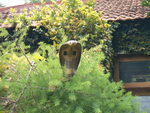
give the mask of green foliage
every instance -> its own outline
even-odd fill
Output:
[[[0,80],[0,96],[4,97],[1,102],[0,107],[3,111],[11,111],[21,113],[25,112],[30,113],[42,113],[40,112],[49,113],[131,113],[140,113],[135,103],[133,103],[134,98],[130,93],[126,93],[124,89],[122,89],[122,83],[109,82],[109,73],[104,75],[104,66],[98,63],[105,60],[106,58],[104,54],[108,53],[111,46],[110,25],[105,21],[101,19],[101,12],[96,12],[93,8],[94,3],[93,0],[89,0],[85,3],[79,0],[63,0],[61,4],[54,3],[49,5],[44,5],[44,3],[39,7],[34,8],[28,12],[25,8],[22,14],[15,15],[15,10],[11,8],[12,17],[7,19],[4,23],[15,24],[15,29],[2,29],[1,35],[2,39],[0,47],[1,53],[0,61],[3,61],[1,66],[6,65],[8,70],[3,69],[3,75]],[[59,61],[57,50],[62,43],[68,40],[78,40],[83,46],[91,50],[84,50],[81,60],[81,62],[77,72],[72,78],[67,78],[63,73]],[[92,48],[91,47],[98,45],[98,47]],[[34,53],[28,53],[34,51]]]
[[[6,41],[9,34],[8,31],[4,28],[0,28],[0,42],[2,42]]]
[[[43,0],[25,0],[27,4],[28,3],[42,3]],[[53,0],[44,0],[45,2],[49,2]]]
[[[5,37],[9,35],[7,34],[9,34],[7,30],[3,28],[0,28],[0,37]]]
[[[98,12],[93,9],[95,2],[95,0],[87,0],[87,2],[83,2],[79,0],[64,0],[59,3],[53,2],[52,4],[46,5],[45,6],[44,1],[43,1],[42,5],[38,6],[36,6],[28,12],[25,8],[22,13],[16,15],[14,9],[10,9],[12,17],[7,18],[5,22],[3,23],[12,24],[15,26],[15,29],[7,30],[9,34],[0,41],[1,44],[0,49],[5,48],[12,43],[14,47],[21,43],[28,46],[28,47],[25,52],[29,52],[32,53],[37,50],[39,46],[39,42],[42,42],[53,45],[57,48],[61,45],[60,44],[64,38],[65,36],[66,40],[76,40],[82,43],[83,48],[84,48],[88,49],[97,45],[102,44],[103,46],[103,50],[106,54],[107,57],[108,55],[107,62],[106,60],[102,62],[106,67],[106,70],[108,70],[110,66],[109,61],[110,51],[113,51],[111,47],[111,39],[110,32],[111,34],[110,24],[107,23],[107,21],[101,19],[101,16],[102,12]]]
[[[150,55],[150,50],[149,52],[150,46],[150,31],[149,33],[150,25],[150,20],[149,18],[147,19],[143,19],[131,21],[122,21],[119,26],[113,34],[113,47],[115,51],[115,53],[132,54],[139,54]]]
[[[4,62],[0,60],[0,77],[2,77],[9,66],[4,63]]]
[[[23,112],[32,113],[42,113],[40,112],[49,113],[131,113],[129,112],[136,113],[140,113],[135,103],[133,103],[133,96],[131,96],[131,93],[125,93],[125,91],[122,87],[121,83],[110,82],[108,79],[110,74],[104,74],[103,71],[104,67],[97,62],[98,60],[102,60],[105,58],[103,52],[101,51],[101,47],[97,47],[89,50],[90,51],[84,51],[81,58],[81,62],[77,72],[72,78],[67,78],[67,76],[63,75],[59,61],[58,55],[56,52],[54,47],[47,45],[41,43],[40,49],[33,54],[27,54],[28,59],[34,65],[30,66],[27,60],[24,56],[18,56],[14,53],[4,54],[0,59],[6,60],[6,63],[11,64],[11,68],[8,71],[5,76],[3,76],[0,82],[1,86],[6,85],[3,89],[7,89],[6,94],[3,96],[14,102],[15,102],[4,108],[1,105],[2,111],[9,111],[13,110],[14,103],[16,112],[23,113]],[[42,52],[44,55],[45,48],[48,48],[48,52],[50,56],[46,61],[40,54]]]
[[[10,24],[14,24],[15,28],[15,30],[11,32],[14,38],[14,40],[22,40],[25,44],[30,46],[30,51],[35,51],[38,47],[38,43],[41,41],[50,44],[54,44],[57,48],[57,45],[61,42],[63,37],[67,37],[67,41],[72,39],[77,40],[83,43],[85,47],[89,48],[95,46],[101,42],[105,45],[105,49],[106,47],[107,49],[106,42],[111,40],[110,33],[112,32],[109,30],[110,26],[107,22],[101,19],[101,12],[96,12],[93,7],[94,5],[94,0],[90,0],[84,3],[82,1],[78,0],[63,0],[60,4],[58,3],[52,2],[54,3],[48,5],[44,5],[44,1],[42,6],[36,6],[28,12],[25,8],[23,11],[23,13],[15,15],[15,10],[13,9],[9,10],[12,12],[12,17],[7,18],[6,22],[4,23]]]
[[[145,6],[149,7],[150,5],[150,0],[143,0],[142,3],[143,6]],[[148,12],[147,15],[150,16],[150,12]]]
[[[142,3],[143,6],[150,6],[150,0],[143,0]]]

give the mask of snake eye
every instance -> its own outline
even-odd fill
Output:
[[[73,52],[74,57],[77,53],[76,51],[73,51]]]
[[[67,55],[67,51],[64,51],[63,54],[65,57]]]

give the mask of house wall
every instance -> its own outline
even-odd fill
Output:
[[[147,73],[144,72],[145,68],[149,68],[147,67],[143,67],[145,66],[145,64],[142,66],[140,65],[140,68],[137,70],[138,65],[136,65],[130,69],[135,73],[129,73],[130,71],[125,68],[129,68],[130,66],[125,67],[121,69],[120,63],[123,62],[127,63],[132,62],[132,63],[135,62],[140,64],[142,62],[147,61],[146,63],[148,63],[150,58],[150,18],[148,18],[146,19],[129,20],[123,21],[118,21],[119,25],[118,26],[115,30],[112,35],[113,35],[112,44],[114,52],[114,63],[112,67],[113,67],[114,72],[114,76],[113,78],[117,81],[122,80],[121,77],[122,77],[121,72],[122,71],[124,72],[125,76],[123,77],[127,77],[127,75],[125,74],[126,72],[130,75],[128,77],[131,77],[134,75],[139,76],[141,76],[142,79],[144,79],[144,75],[148,74],[147,75],[149,78],[149,70],[147,69],[148,70]],[[124,87],[125,87],[127,91],[131,91],[134,95],[141,96],[147,96],[149,99],[150,95],[150,91],[149,84],[150,84],[149,79],[148,81],[140,82],[128,82],[124,83]],[[141,109],[145,109],[142,106],[146,106],[149,104],[143,104],[143,102],[141,108]],[[139,97],[139,98],[143,99],[140,97]]]
[[[123,21],[117,21],[119,22],[119,26],[118,27],[113,34],[113,38],[112,43],[114,50],[115,54],[139,54],[150,55],[150,18],[148,18],[146,19],[129,20]]]

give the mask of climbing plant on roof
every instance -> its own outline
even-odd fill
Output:
[[[142,3],[143,7],[144,6],[150,7],[150,0],[143,0]],[[149,11],[148,16],[150,16],[150,12]]]

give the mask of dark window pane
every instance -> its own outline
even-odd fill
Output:
[[[150,61],[133,61],[131,62],[120,62],[119,65],[120,79],[124,81],[123,82],[127,83],[134,82],[146,82],[150,81]]]

